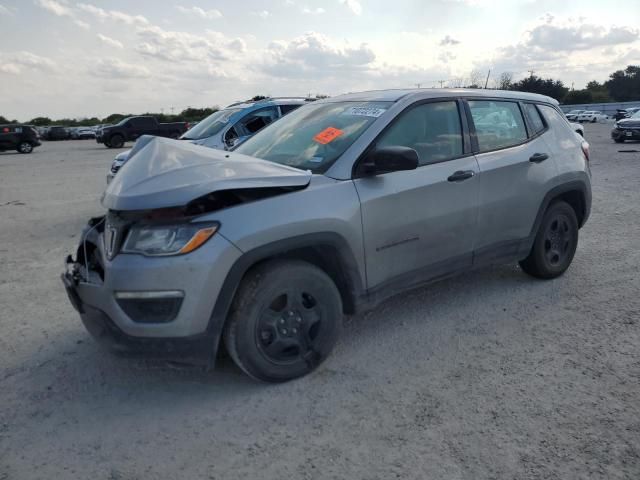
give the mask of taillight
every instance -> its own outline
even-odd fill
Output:
[[[585,141],[583,141],[581,145],[582,150],[586,160],[588,163],[590,160],[590,155],[589,144]]]

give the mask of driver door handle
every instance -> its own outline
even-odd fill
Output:
[[[530,157],[529,161],[533,163],[540,163],[545,160],[549,158],[549,155],[545,153],[535,153]]]
[[[451,176],[449,176],[447,180],[450,182],[460,182],[468,179],[473,177],[475,175],[474,171],[470,170],[466,170],[468,171],[458,171],[454,172]]]

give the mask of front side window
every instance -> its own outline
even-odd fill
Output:
[[[312,103],[297,109],[258,133],[234,150],[239,153],[290,166],[311,171],[315,173],[323,173],[356,141],[359,136],[391,106],[391,102],[333,102],[329,103]]]
[[[241,130],[244,130],[247,135],[253,135],[278,118],[278,113],[276,107],[267,107],[269,108],[260,109],[250,113],[240,120],[238,124]]]
[[[280,105],[280,108],[282,115],[283,116],[295,110],[301,106],[300,104],[295,104],[291,105]]]
[[[376,147],[403,146],[414,149],[418,153],[420,166],[440,162],[461,156],[463,152],[463,138],[460,117],[456,101],[448,101],[446,102],[427,103],[412,108],[400,114],[397,120],[384,132],[376,143]]]
[[[480,152],[484,152],[513,146],[524,142],[528,139],[523,117],[517,102],[504,101],[474,100],[468,102],[475,126]]]
[[[524,105],[524,109],[528,118],[533,131],[532,134],[535,135],[540,133],[545,129],[545,125],[537,108],[534,104],[526,103]]]

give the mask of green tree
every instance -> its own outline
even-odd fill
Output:
[[[36,126],[45,126],[53,124],[53,122],[50,118],[46,117],[38,117],[31,119],[28,123],[28,124]]]
[[[616,101],[627,101],[640,100],[640,66],[628,65],[625,70],[619,70],[611,74],[608,81],[604,84],[612,98]]]
[[[6,118],[4,116],[0,115],[0,124],[7,124],[11,122]]]
[[[581,90],[575,90],[571,91],[566,95],[564,99],[564,103],[569,105],[582,104],[593,103],[593,98],[592,93],[588,90],[585,89]]]
[[[532,75],[510,85],[510,89],[512,90],[536,93],[548,96],[554,98],[559,101],[562,101],[569,91],[569,89],[565,87],[562,81],[550,79],[552,78],[543,79],[534,75]]]

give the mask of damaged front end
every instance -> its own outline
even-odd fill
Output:
[[[105,191],[102,202],[107,209],[106,216],[91,218],[82,233],[75,257],[68,256],[62,279],[70,301],[93,337],[116,352],[151,354],[195,364],[213,365],[224,320],[213,320],[213,312],[227,274],[243,253],[224,237],[224,226],[212,219],[211,213],[305,188],[310,180],[310,173],[248,157],[208,149],[187,143],[158,138],[147,142],[124,166]]]

